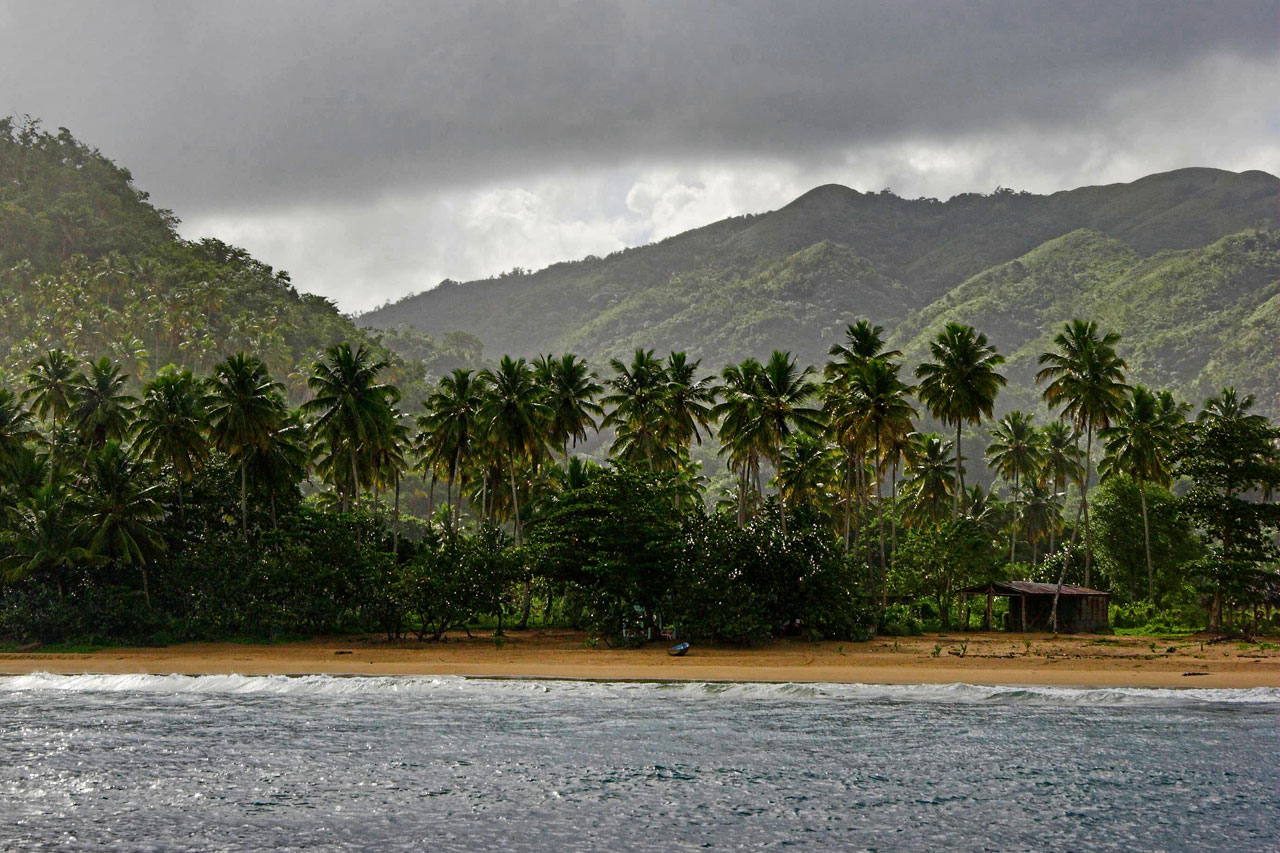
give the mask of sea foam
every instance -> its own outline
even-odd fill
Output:
[[[37,673],[0,677],[0,692],[38,691],[301,696],[348,696],[379,694],[491,696],[497,694],[588,696],[606,701],[641,696],[700,699],[880,702],[917,702],[967,704],[1114,705],[1280,705],[1280,688],[1262,687],[1242,689],[1208,688],[1084,688],[1037,686],[992,686],[961,683],[937,684],[791,683],[737,682],[647,682],[474,678],[451,676],[393,676],[269,675],[91,674],[69,675]]]

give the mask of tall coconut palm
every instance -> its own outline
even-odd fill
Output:
[[[77,381],[75,360],[59,348],[48,351],[36,361],[26,375],[27,388],[22,396],[32,411],[42,420],[60,423],[68,417],[72,409]]]
[[[912,388],[899,379],[900,366],[878,356],[868,360],[854,369],[848,377],[847,389],[854,401],[854,408],[859,414],[858,431],[874,450],[872,467],[876,481],[877,516],[881,578],[882,606],[887,606],[887,566],[884,530],[884,511],[883,478],[888,466],[884,448],[913,431],[912,420],[918,414],[909,401]]]
[[[784,447],[781,467],[775,477],[775,484],[790,506],[819,507],[835,476],[831,446],[820,436],[799,433],[791,436]]]
[[[464,472],[481,427],[481,411],[486,401],[487,381],[484,374],[477,374],[465,369],[455,369],[450,375],[442,378],[436,389],[424,402],[425,413],[417,418],[420,431],[419,440],[427,460],[444,460],[447,467],[447,499],[451,504],[454,499],[454,488],[459,476]],[[463,490],[458,483],[456,507],[453,515],[460,514]]]
[[[1022,524],[1026,538],[1032,549],[1032,567],[1038,564],[1038,544],[1046,540],[1052,541],[1057,532],[1061,530],[1063,523],[1061,509],[1052,485],[1046,480],[1034,480],[1023,487],[1023,498],[1021,504]]]
[[[264,487],[267,493],[272,529],[278,528],[277,507],[280,496],[296,490],[305,477],[311,454],[307,439],[307,425],[298,411],[287,411],[279,426],[271,431],[264,444],[250,447],[247,453],[247,470],[251,472],[255,481]]]
[[[902,354],[899,350],[884,350],[884,328],[865,319],[861,319],[847,326],[845,341],[832,345],[828,352],[834,359],[825,366],[824,373],[829,378],[835,378],[851,367],[856,367],[873,358],[894,359]]]
[[[957,484],[952,468],[954,449],[952,443],[933,433],[912,433],[909,438],[904,454],[906,465],[902,491],[907,518],[916,525],[927,523],[937,524],[941,519],[944,505],[951,500]]]
[[[544,391],[537,383],[534,371],[523,358],[517,360],[505,355],[496,369],[485,371],[488,387],[481,413],[481,420],[494,443],[505,454],[511,490],[512,514],[517,548],[523,543],[517,471],[523,462],[533,460],[544,448],[551,411],[544,401]],[[522,614],[519,627],[527,626],[531,605],[531,580],[526,577],[522,593]]]
[[[1166,486],[1171,480],[1170,455],[1185,424],[1186,405],[1179,405],[1169,391],[1156,392],[1137,384],[1121,409],[1114,424],[1101,430],[1100,435],[1105,447],[1105,455],[1100,467],[1100,474],[1104,478],[1123,473],[1132,477],[1138,484],[1143,525],[1149,601],[1155,602],[1155,584],[1146,496],[1146,483],[1151,482]]]
[[[985,417],[991,417],[995,399],[1000,388],[1007,384],[1006,378],[996,370],[1005,360],[988,342],[987,337],[969,326],[953,322],[946,324],[929,346],[933,360],[917,367],[916,376],[921,380],[916,394],[934,416],[955,428],[955,478],[958,485],[953,498],[953,518],[959,518],[961,493],[964,489],[962,444],[961,430],[964,423],[977,424]]]
[[[153,524],[164,516],[158,499],[158,486],[150,483],[144,470],[117,441],[111,440],[88,458],[85,474],[75,485],[77,495],[73,507],[81,519],[77,533],[89,542],[88,551],[96,556],[111,559],[140,569],[145,602],[150,606],[147,565],[164,547],[164,540]]]
[[[1053,420],[1041,428],[1042,461],[1039,474],[1040,480],[1052,487],[1050,499],[1056,504],[1063,499],[1068,482],[1083,485],[1084,469],[1078,444],[1078,436],[1073,427],[1061,420]],[[1049,530],[1048,555],[1055,551],[1055,538],[1058,530],[1051,526]]]
[[[557,358],[547,355],[534,362],[537,380],[544,389],[550,413],[548,436],[551,444],[561,451],[567,467],[569,463],[569,447],[587,439],[589,432],[597,429],[597,418],[603,416],[604,408],[595,401],[604,390],[585,361],[570,352]]]
[[[703,432],[710,432],[711,413],[717,394],[711,377],[697,376],[700,360],[689,361],[685,352],[671,352],[664,365],[665,385],[662,395],[664,414],[662,431],[664,442],[679,449],[686,449],[694,442],[701,443]]]
[[[168,466],[173,472],[176,485],[180,520],[185,524],[185,514],[182,485],[190,480],[207,459],[208,449],[205,433],[206,417],[203,394],[190,370],[165,369],[146,385],[134,426],[135,452],[158,469]]]
[[[618,359],[611,359],[610,364],[616,375],[606,383],[613,390],[601,401],[612,408],[603,420],[602,426],[615,428],[615,437],[610,453],[621,459],[655,469],[670,456],[673,450],[663,442],[668,416],[666,407],[667,375],[663,363],[655,358],[652,350],[637,349],[629,366]]]
[[[1042,396],[1050,407],[1061,407],[1061,415],[1086,435],[1085,476],[1081,492],[1081,505],[1085,534],[1085,586],[1090,583],[1092,560],[1092,543],[1088,499],[1092,470],[1092,448],[1094,431],[1108,427],[1121,411],[1129,388],[1124,382],[1126,365],[1114,349],[1121,337],[1114,333],[1099,335],[1096,323],[1076,319],[1066,324],[1054,340],[1056,351],[1042,354],[1038,359],[1042,368],[1036,375],[1037,382],[1048,382]]]
[[[811,366],[799,369],[792,354],[774,350],[768,362],[762,365],[759,377],[759,395],[760,417],[769,442],[770,456],[775,472],[780,468],[783,444],[794,432],[817,433],[823,426],[821,410],[808,404],[819,394],[820,385],[812,379],[815,370]],[[780,495],[781,527],[784,536],[787,531],[785,496]]]
[[[986,460],[989,467],[1011,485],[1012,518],[1010,535],[1009,560],[1011,566],[1014,562],[1022,486],[1033,479],[1043,463],[1042,437],[1032,423],[1033,417],[1023,412],[1015,410],[1000,420],[992,433],[992,443],[986,448]]]
[[[247,481],[248,467],[254,452],[266,449],[285,420],[286,407],[280,394],[281,385],[271,379],[266,366],[260,359],[238,352],[215,365],[213,373],[206,381],[209,434],[213,446],[230,458],[240,469],[240,503],[243,538],[247,541]]]
[[[315,396],[301,407],[303,413],[313,417],[311,429],[314,438],[327,448],[328,455],[334,459],[333,471],[335,487],[345,481],[345,476],[338,477],[336,460],[339,455],[344,456],[351,476],[350,491],[345,496],[345,509],[353,509],[361,492],[361,470],[372,473],[372,451],[380,435],[394,424],[392,407],[400,398],[400,392],[394,385],[378,382],[378,375],[388,366],[388,362],[378,358],[362,344],[354,348],[346,342],[328,347],[323,358],[315,363],[306,384]]]
[[[129,378],[109,359],[105,357],[90,364],[88,372],[74,377],[71,418],[83,443],[94,449],[100,449],[109,441],[123,438],[130,428],[131,410],[137,399],[124,391]]]
[[[728,457],[728,468],[738,474],[737,509],[739,526],[745,525],[749,494],[759,498],[759,461],[768,438],[761,402],[760,378],[763,367],[754,359],[747,359],[740,364],[726,366],[722,372],[722,384],[718,390],[720,400],[710,411],[711,418],[718,422],[718,436],[721,443],[720,455]]]
[[[550,419],[551,412],[544,399],[533,370],[525,360],[504,356],[497,368],[483,372],[487,387],[480,413],[480,422],[503,453],[510,482],[514,529],[518,546],[522,541],[517,473],[521,462],[537,453],[546,434],[545,425]]]

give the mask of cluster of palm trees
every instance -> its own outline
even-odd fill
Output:
[[[849,326],[821,373],[783,352],[726,366],[716,378],[680,351],[663,358],[639,349],[630,361],[611,360],[611,375],[601,380],[577,355],[503,359],[490,369],[456,369],[435,385],[414,419],[401,412],[399,390],[381,379],[388,365],[362,346],[335,345],[324,353],[305,379],[311,397],[294,411],[261,360],[245,353],[227,357],[203,380],[185,370],[165,369],[132,396],[121,368],[105,358],[82,368],[61,351],[49,351],[31,366],[21,398],[0,390],[0,465],[37,443],[48,484],[67,482],[77,494],[115,495],[118,526],[97,514],[94,535],[67,536],[75,547],[145,566],[159,504],[155,486],[138,486],[133,495],[114,494],[109,484],[142,466],[171,475],[181,516],[184,489],[215,451],[239,471],[241,533],[249,539],[249,485],[266,498],[274,525],[277,497],[295,491],[310,470],[327,486],[325,497],[343,511],[356,508],[365,495],[394,491],[398,516],[401,477],[410,470],[446,488],[444,523],[455,527],[465,500],[476,518],[510,522],[520,543],[525,519],[547,481],[571,476],[571,449],[603,432],[612,459],[647,470],[673,474],[697,495],[701,468],[689,455],[693,445],[714,439],[732,479],[720,502],[743,523],[764,505],[769,472],[785,524],[801,508],[822,518],[843,536],[844,548],[878,565],[881,598],[901,525],[916,526],[990,513],[992,503],[978,486],[965,487],[964,428],[992,420],[1004,360],[983,334],[955,322],[942,327],[930,345],[930,359],[904,379],[899,352],[886,349],[883,328],[862,320]],[[1169,451],[1186,411],[1170,394],[1127,385],[1115,335],[1102,335],[1093,323],[1076,320],[1066,325],[1040,360],[1044,400],[1060,416],[1038,428],[1028,413],[1013,411],[995,422],[984,458],[1007,487],[1009,563],[1016,562],[1018,540],[1028,543],[1035,564],[1041,542],[1054,552],[1069,483],[1079,494],[1078,520],[1083,520],[1086,585],[1093,565],[1088,503],[1097,438],[1106,445],[1101,474],[1131,474],[1142,488],[1145,528],[1145,484],[1169,481]],[[954,440],[918,428],[922,410],[954,433]],[[46,495],[12,511],[34,520]],[[1154,596],[1149,531],[1146,562]]]

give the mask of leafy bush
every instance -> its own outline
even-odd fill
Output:
[[[877,633],[887,636],[918,636],[924,633],[924,626],[922,620],[917,616],[912,607],[902,604],[893,604],[886,608],[880,615]]]

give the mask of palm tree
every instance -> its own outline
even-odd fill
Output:
[[[145,602],[150,606],[147,565],[155,554],[164,550],[164,540],[152,524],[164,515],[157,498],[158,486],[147,483],[146,473],[117,441],[112,440],[89,456],[85,476],[75,484],[76,496],[73,509],[82,518],[76,533],[89,542],[88,550],[92,555],[111,559],[140,569]]]
[[[137,401],[135,397],[124,392],[128,377],[109,359],[105,357],[90,364],[88,375],[75,375],[72,387],[72,418],[83,443],[94,449],[100,449],[110,440],[121,439],[127,434],[130,424],[131,408]]]
[[[663,363],[655,358],[652,350],[636,349],[630,366],[617,359],[611,359],[610,364],[616,375],[606,383],[614,390],[601,401],[612,408],[601,424],[605,427],[615,427],[616,434],[610,453],[626,461],[645,464],[651,471],[674,450],[662,442],[668,415],[666,407],[667,375]]]
[[[996,396],[1000,388],[1007,384],[1006,378],[995,370],[1005,361],[988,342],[987,337],[968,325],[948,323],[929,346],[933,361],[917,366],[916,375],[921,381],[918,387],[918,396],[933,416],[955,427],[955,478],[959,487],[954,492],[953,518],[959,518],[960,494],[964,488],[961,439],[961,430],[964,423],[978,424],[985,417],[991,417]]]
[[[426,412],[417,419],[420,429],[419,440],[430,466],[434,460],[447,460],[447,501],[453,502],[454,487],[467,462],[482,426],[480,420],[487,393],[487,381],[484,374],[474,374],[471,370],[456,369],[449,375],[441,379],[436,390],[423,402]],[[460,514],[463,490],[459,484],[455,512]]]
[[[828,488],[835,476],[830,445],[821,437],[804,433],[798,433],[791,436],[784,447],[782,463],[775,477],[775,483],[779,492],[791,506],[819,506]]]
[[[1083,485],[1083,467],[1078,442],[1078,434],[1063,420],[1053,420],[1041,428],[1042,459],[1039,479],[1052,487],[1050,498],[1055,504],[1063,497],[1068,482]],[[1052,554],[1055,549],[1055,537],[1058,530],[1051,526],[1049,530],[1048,554]]]
[[[854,401],[854,410],[859,413],[857,431],[874,450],[873,465],[876,481],[877,515],[881,577],[882,606],[887,606],[887,567],[884,532],[883,493],[883,475],[888,465],[883,449],[912,431],[912,419],[918,414],[908,400],[912,389],[898,378],[900,366],[880,357],[874,357],[861,364],[850,373],[847,382],[847,389]]]
[[[9,510],[8,519],[11,536],[11,553],[0,560],[0,568],[6,581],[15,582],[34,574],[48,573],[53,577],[59,596],[64,594],[64,575],[76,566],[88,560],[90,555],[77,538],[67,507],[68,497],[64,484],[55,478],[39,487]]]
[[[189,370],[165,369],[145,387],[143,399],[138,408],[134,427],[135,441],[134,449],[141,458],[150,462],[158,469],[169,465],[175,476],[180,519],[185,524],[182,484],[190,480],[207,459],[208,447],[204,433],[206,417],[203,396],[199,391],[199,385]]]
[[[1012,520],[1011,524],[1009,560],[1011,566],[1015,561],[1015,549],[1019,516],[1020,486],[1033,478],[1040,468],[1042,461],[1041,435],[1032,424],[1033,417],[1016,409],[1001,419],[992,433],[992,443],[986,448],[986,460],[989,467],[1011,484]]]
[[[39,434],[28,411],[23,408],[18,398],[8,389],[0,387],[0,466],[9,464],[17,455],[27,441],[37,438]]]
[[[700,360],[689,361],[685,352],[671,352],[664,367],[665,381],[662,397],[665,411],[662,430],[665,443],[680,449],[688,448],[692,442],[702,443],[702,431],[710,432],[711,412],[717,393],[711,377],[697,377]]]
[[[30,409],[42,420],[60,423],[71,413],[77,380],[74,359],[58,348],[48,351],[36,361],[26,375],[27,388],[22,395],[23,400],[28,402]]]
[[[775,350],[768,361],[763,365],[759,375],[759,395],[760,417],[770,450],[770,459],[776,472],[780,468],[783,444],[793,432],[815,433],[823,427],[821,411],[807,404],[819,393],[820,385],[811,379],[815,370],[810,366],[800,370],[791,354]],[[785,495],[780,495],[781,527],[784,536],[787,531]]]
[[[351,477],[350,490],[344,502],[347,510],[353,509],[361,490],[361,469],[371,473],[372,464],[371,453],[379,438],[394,422],[392,406],[400,399],[400,392],[394,385],[377,382],[378,374],[388,366],[388,361],[376,358],[362,343],[353,350],[349,342],[328,347],[323,358],[315,363],[306,384],[315,396],[301,406],[302,413],[316,417],[310,427],[314,438],[325,447],[332,461],[331,469],[335,486],[340,487],[346,477],[338,474],[338,458],[345,455]]]
[[[485,376],[489,386],[481,412],[481,420],[494,442],[505,453],[511,489],[512,515],[517,547],[523,544],[517,472],[518,465],[540,453],[545,443],[546,427],[551,418],[551,411],[543,400],[543,390],[536,382],[534,371],[523,358],[516,360],[504,355],[496,370],[485,370]],[[522,593],[522,614],[519,627],[527,626],[531,605],[531,580],[526,576]]]
[[[1060,507],[1053,487],[1046,481],[1032,481],[1023,488],[1022,513],[1022,522],[1026,537],[1032,548],[1032,567],[1038,564],[1037,544],[1047,539],[1051,542],[1057,532],[1061,530],[1063,522]]]
[[[894,359],[900,356],[901,352],[897,350],[884,350],[884,328],[865,319],[861,319],[847,326],[845,342],[831,345],[828,353],[836,359],[826,365],[824,372],[828,378],[837,378],[849,368],[858,366],[872,358]]]
[[[605,409],[595,401],[603,391],[603,387],[595,381],[596,377],[585,362],[569,352],[556,359],[548,354],[535,362],[536,375],[546,394],[546,402],[552,417],[548,429],[550,443],[561,450],[567,466],[569,462],[569,445],[572,440],[574,446],[588,438],[588,430],[597,430],[596,418],[603,415]]]
[[[1054,340],[1057,351],[1042,354],[1038,359],[1043,368],[1036,374],[1037,382],[1049,382],[1042,395],[1050,407],[1062,407],[1061,415],[1086,434],[1085,475],[1081,496],[1086,545],[1085,554],[1085,586],[1091,582],[1092,545],[1088,498],[1092,469],[1092,446],[1095,430],[1108,427],[1122,409],[1128,387],[1123,381],[1126,364],[1114,350],[1121,337],[1113,332],[1099,337],[1096,323],[1076,319],[1066,324]]]
[[[533,370],[523,358],[515,359],[505,355],[496,369],[483,371],[487,387],[480,413],[480,421],[486,431],[490,433],[506,458],[506,466],[510,481],[514,527],[517,545],[522,544],[522,529],[520,520],[517,475],[518,464],[538,452],[545,433],[545,424],[552,414],[543,399],[542,389],[537,385]]]
[[[243,538],[247,541],[247,471],[253,452],[266,449],[285,420],[286,407],[280,394],[281,386],[270,378],[266,366],[260,359],[238,352],[215,365],[212,376],[206,380],[210,441],[219,451],[228,455],[240,468],[240,502]]]
[[[738,498],[738,524],[745,525],[749,491],[759,498],[759,460],[767,441],[767,434],[761,402],[760,378],[763,368],[756,359],[747,359],[740,364],[726,366],[722,372],[723,383],[718,390],[721,401],[710,409],[710,417],[718,422],[718,436],[722,446],[719,455],[728,456],[728,468],[739,476]]]
[[[306,470],[311,455],[307,440],[307,427],[298,411],[286,411],[278,427],[271,431],[262,445],[249,447],[246,454],[246,469],[252,472],[255,481],[265,486],[268,496],[270,516],[273,529],[278,529],[277,506],[279,497],[285,492],[296,489],[306,475]]]
[[[1103,478],[1123,473],[1132,477],[1138,483],[1143,524],[1149,600],[1155,603],[1155,586],[1145,485],[1149,482],[1166,485],[1171,481],[1170,453],[1185,425],[1186,405],[1179,405],[1168,391],[1157,393],[1137,384],[1133,389],[1113,425],[1103,429],[1099,434],[1105,444],[1105,455],[1099,470]]]
[[[953,444],[934,433],[914,433],[909,436],[904,454],[906,465],[902,493],[906,507],[906,516],[916,525],[926,522],[938,524],[945,503],[952,500],[957,484],[952,468],[953,462]]]

